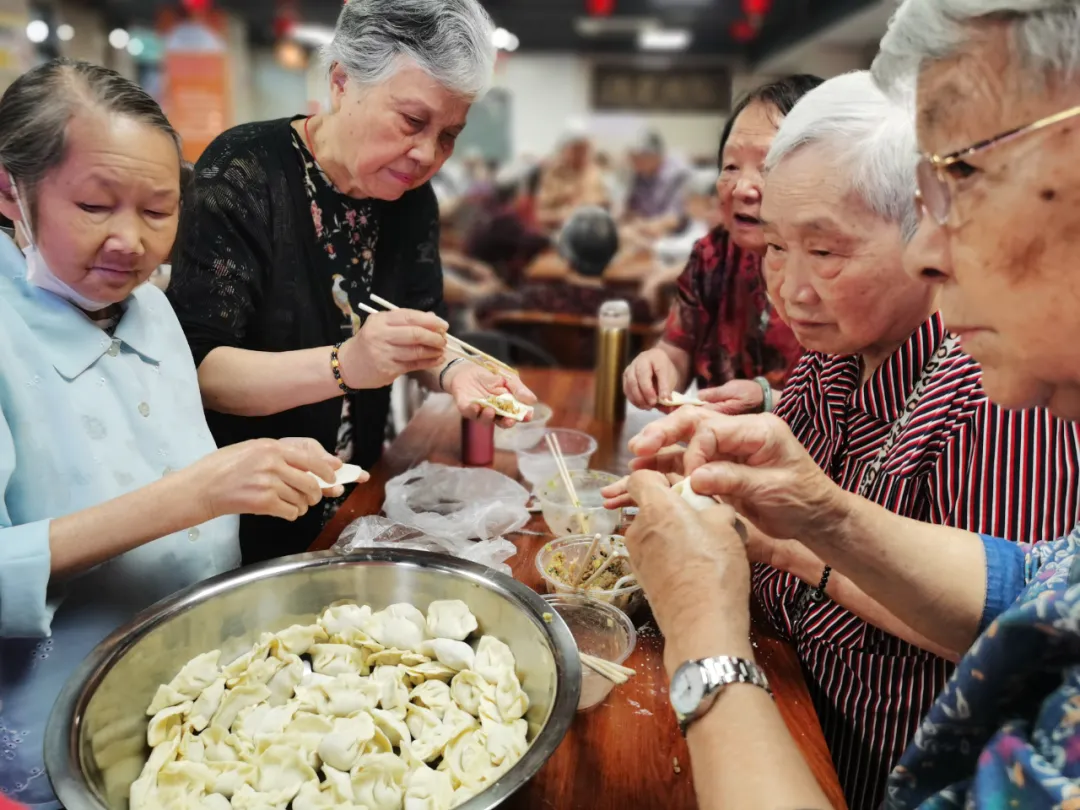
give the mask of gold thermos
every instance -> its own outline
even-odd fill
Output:
[[[629,332],[631,321],[630,303],[621,299],[602,303],[598,313],[596,362],[596,390],[594,406],[594,417],[603,422],[619,422],[625,418],[626,402],[621,378],[629,362]]]

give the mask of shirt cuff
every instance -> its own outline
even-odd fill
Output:
[[[51,520],[44,520],[0,530],[0,626],[0,638],[40,638],[51,636],[51,623],[56,605],[49,602],[48,589],[51,571],[51,552],[49,542]]]
[[[1016,543],[986,535],[980,535],[984,545],[987,576],[985,603],[979,629],[980,636],[994,620],[1017,600],[1026,585],[1025,574],[1025,555],[1023,549]]]

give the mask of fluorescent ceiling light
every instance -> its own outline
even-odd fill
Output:
[[[49,27],[46,22],[39,20],[31,20],[26,27],[26,36],[31,42],[37,44],[45,42],[49,35]]]
[[[57,27],[56,32],[58,38],[62,41],[69,41],[73,39],[75,34],[74,28],[69,24],[62,24]]]
[[[127,48],[131,40],[130,34],[125,29],[117,28],[110,32],[108,39],[111,46],[118,50],[123,50]]]
[[[640,32],[638,36],[639,47],[644,50],[663,51],[669,51],[684,50],[688,48],[692,40],[692,35],[690,31],[685,29],[649,29]]]
[[[630,16],[614,16],[610,17],[579,17],[574,20],[575,30],[580,37],[591,37],[627,35],[635,35],[645,29],[659,27],[660,23],[654,17]]]
[[[333,40],[334,32],[332,28],[325,26],[306,24],[301,24],[293,27],[290,32],[290,37],[295,41],[309,46],[316,47],[327,45]]]

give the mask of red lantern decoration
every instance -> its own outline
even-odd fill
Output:
[[[299,15],[294,3],[289,0],[278,0],[277,7],[273,22],[274,35],[276,39],[281,40],[289,36],[299,19]]]
[[[204,14],[209,11],[211,4],[211,0],[182,0],[182,6],[189,14],[196,15]]]
[[[732,24],[729,31],[730,35],[735,42],[745,43],[754,39],[757,34],[757,30],[753,24],[746,20],[739,20]]]
[[[586,8],[589,15],[594,16],[609,16],[614,12],[615,6],[615,0],[586,0]]]
[[[742,0],[742,6],[744,13],[751,17],[756,17],[763,16],[768,13],[771,8],[772,0]]]

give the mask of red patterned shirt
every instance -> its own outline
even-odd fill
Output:
[[[1066,534],[1080,520],[1080,428],[1053,417],[1044,409],[1008,412],[992,404],[981,387],[981,368],[954,345],[934,373],[867,493],[869,499],[898,514],[921,521],[1032,543]],[[877,808],[883,798],[886,779],[953,669],[945,660],[878,630],[830,600],[810,602],[802,614],[799,601],[809,587],[790,575],[759,564],[754,571],[754,591],[776,629],[795,644],[849,807]],[[792,373],[777,411],[822,469],[846,490],[858,492],[928,361],[947,335],[941,317],[935,314],[862,384],[859,358],[808,352]]]
[[[678,280],[677,297],[670,310],[663,340],[691,354],[692,372],[700,387],[719,386],[734,379],[764,376],[777,388],[781,388],[803,351],[790,328],[782,322],[769,302],[761,272],[761,257],[737,246],[723,227],[718,227],[696,243],[686,267]]]

